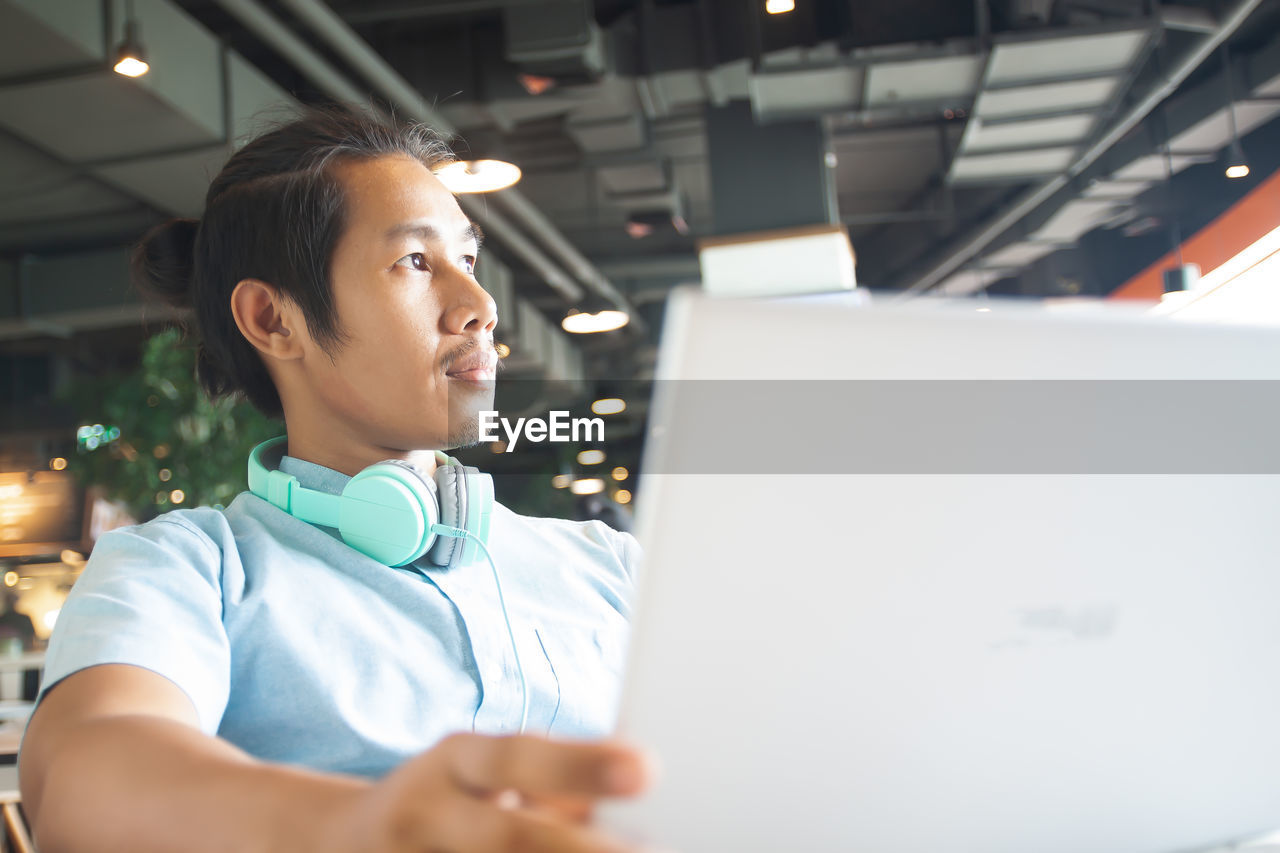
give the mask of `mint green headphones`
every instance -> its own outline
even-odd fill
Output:
[[[494,495],[491,477],[440,453],[434,478],[425,477],[409,464],[399,460],[384,460],[362,470],[348,482],[340,496],[303,488],[296,478],[281,471],[268,469],[263,461],[266,451],[287,441],[287,435],[262,442],[252,452],[247,463],[249,491],[302,521],[337,529],[346,545],[388,566],[403,566],[425,555],[436,566],[455,568],[475,559],[477,548],[470,536],[486,544]]]

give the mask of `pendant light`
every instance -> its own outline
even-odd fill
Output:
[[[126,0],[126,14],[124,38],[116,52],[113,70],[120,75],[135,78],[148,73],[150,69],[139,35],[139,30],[132,0]]]

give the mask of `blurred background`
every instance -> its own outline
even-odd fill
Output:
[[[20,653],[48,636],[62,599],[100,532],[177,507],[226,504],[244,487],[244,460],[251,445],[282,430],[244,405],[204,401],[192,380],[193,351],[171,327],[183,318],[140,302],[127,281],[127,251],[149,226],[172,216],[198,216],[209,179],[243,140],[302,105],[345,100],[428,122],[449,136],[465,164],[446,178],[488,238],[477,276],[498,302],[504,365],[497,402],[510,415],[562,410],[606,419],[604,442],[478,447],[460,455],[495,475],[499,498],[521,512],[629,523],[666,294],[681,284],[727,293],[837,290],[853,301],[941,295],[983,304],[988,296],[1024,297],[1056,310],[1124,300],[1135,309],[1236,322],[1276,322],[1280,214],[1280,0],[281,0],[0,0],[0,561],[10,622],[0,622],[0,649]]]

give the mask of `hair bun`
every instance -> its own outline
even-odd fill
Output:
[[[133,252],[131,258],[131,272],[134,283],[143,293],[157,298],[177,308],[186,308],[192,305],[192,281],[195,243],[199,222],[193,219],[174,219],[151,228]]]

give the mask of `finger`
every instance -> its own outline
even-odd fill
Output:
[[[649,774],[647,761],[637,750],[617,743],[581,743],[554,741],[532,736],[490,737],[464,734],[450,737],[441,745],[446,766],[457,784],[473,792],[485,794],[512,788],[526,796],[570,796],[593,797],[636,794],[647,785]]]
[[[584,823],[592,817],[593,808],[598,799],[590,797],[558,795],[523,795],[511,788],[488,795],[485,800],[500,808],[509,809],[522,808],[546,813],[568,821]]]
[[[423,824],[423,831],[430,833],[417,840],[424,848],[450,850],[485,850],[500,851],[519,850],[525,853],[635,853],[639,849],[608,836],[594,828],[560,820],[538,812],[520,808],[508,810],[498,808],[482,800],[461,797],[452,802],[444,817],[432,825]]]

